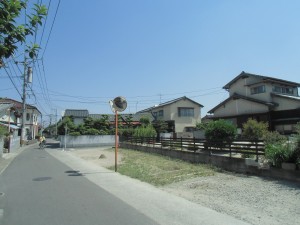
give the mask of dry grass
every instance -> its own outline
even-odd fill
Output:
[[[214,175],[217,169],[209,165],[201,164],[194,164],[171,158],[159,155],[146,153],[127,149],[120,149],[122,156],[122,163],[118,167],[118,172],[124,175],[152,184],[156,186],[161,186],[181,181],[192,178],[203,176],[210,176]],[[114,167],[110,167],[109,169],[114,169]]]

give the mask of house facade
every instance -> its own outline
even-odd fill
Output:
[[[18,101],[12,99],[6,98],[0,98],[0,104],[2,107],[6,107],[6,110],[2,111],[2,113],[0,119],[0,123],[5,126],[9,126],[11,130],[18,130],[18,134],[20,137],[21,133],[22,117],[22,103]],[[41,112],[34,106],[27,104],[26,105],[26,112],[25,129],[26,133],[25,134],[26,139],[33,139],[38,135],[39,131],[39,124],[38,119],[41,115]]]
[[[224,86],[223,89],[227,90],[229,94],[228,98],[209,111],[210,114],[209,119],[224,119],[232,121],[240,130],[243,124],[250,118],[260,121],[268,122],[270,129],[275,130],[283,134],[288,134],[294,132],[294,127],[296,123],[300,121],[300,99],[298,91],[300,84],[298,83],[281,79],[243,72],[236,77]]]
[[[66,109],[64,113],[63,119],[65,117],[70,117],[72,118],[75,125],[83,124],[84,123],[84,119],[88,117],[89,115],[89,111],[85,109]]]
[[[147,112],[152,114],[155,120],[162,120],[168,123],[168,131],[173,133],[184,132],[191,132],[195,128],[197,123],[201,121],[201,111],[202,105],[190,99],[185,96],[172,100],[141,111],[137,112],[137,114]]]

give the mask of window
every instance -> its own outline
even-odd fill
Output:
[[[254,94],[264,93],[265,91],[265,85],[260,85],[262,86],[259,86],[251,88],[251,92],[252,96]]]
[[[285,94],[293,95],[293,88],[287,87],[278,86],[274,86],[273,89],[274,92]]]
[[[189,108],[179,107],[178,110],[178,116],[181,117],[194,117],[194,108]]]
[[[161,110],[159,111],[158,112],[158,117],[163,117],[164,116],[164,112],[165,111]]]
[[[153,112],[153,116],[156,118],[163,117],[164,116],[164,112],[165,111],[161,110],[157,112]]]
[[[29,121],[30,119],[30,114],[28,112],[26,115],[26,120]]]

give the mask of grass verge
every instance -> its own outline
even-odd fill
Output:
[[[122,163],[118,167],[118,172],[121,174],[143,181],[151,184],[157,186],[161,186],[184,180],[201,176],[211,176],[218,172],[216,168],[209,165],[203,164],[194,164],[190,163],[180,160],[160,155],[141,152],[133,150],[125,149],[118,149],[122,154]],[[109,168],[110,169],[114,170],[114,166]]]

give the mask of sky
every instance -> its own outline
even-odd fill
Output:
[[[133,113],[170,100],[185,96],[203,105],[201,113],[203,117],[211,109],[230,95],[222,87],[243,71],[300,83],[300,42],[300,0],[290,0],[163,0],[42,0],[43,4],[49,7],[49,14],[43,27],[38,29],[36,38],[41,44],[38,60],[33,66],[33,82],[27,88],[27,103],[35,106],[43,113],[43,120],[48,120],[57,114],[59,118],[65,109],[87,109],[90,113],[103,114],[112,113],[108,102],[118,96],[124,96],[129,104],[123,113]],[[21,101],[22,87],[21,77],[22,65],[15,66],[13,61],[22,61],[24,58],[21,47],[16,57],[6,60],[8,74],[0,68],[0,97],[6,97]],[[41,1],[29,0],[33,4]]]

